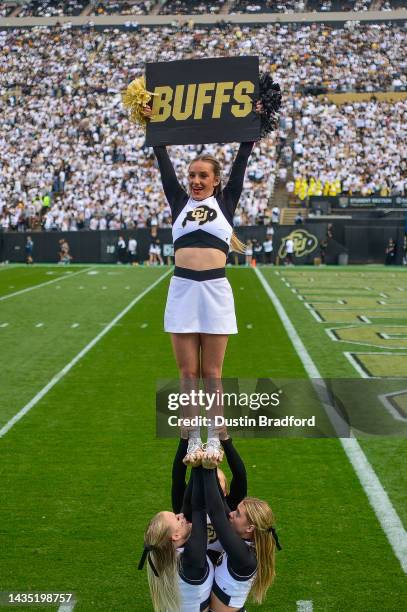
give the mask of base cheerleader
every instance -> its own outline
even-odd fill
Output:
[[[151,521],[144,535],[144,551],[138,568],[142,569],[146,558],[148,562],[147,568],[148,579],[154,612],[208,612],[215,568],[207,554],[207,526],[203,487],[202,468],[193,468],[189,485],[191,496],[191,522],[187,521],[183,514],[177,515],[170,512],[160,512]]]
[[[275,577],[275,548],[280,548],[276,532],[273,526],[274,519],[270,506],[264,501],[249,497],[245,498],[229,516],[225,513],[224,501],[219,493],[215,470],[203,470],[206,510],[215,529],[224,551],[216,565],[209,612],[245,612],[245,603],[249,595],[254,603],[262,603]]]

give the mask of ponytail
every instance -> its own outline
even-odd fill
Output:
[[[239,253],[243,254],[247,251],[246,250],[247,245],[241,241],[240,240],[237,236],[235,232],[233,232],[232,235],[230,243],[230,250]]]
[[[275,563],[276,541],[273,534],[272,526],[274,519],[272,511],[269,505],[264,501],[254,498],[248,497],[241,501],[249,523],[254,526],[253,537],[257,559],[257,569],[255,577],[250,593],[251,599],[256,603],[263,603],[268,589],[272,584],[275,577]]]
[[[164,513],[159,513],[154,516],[146,530],[144,538],[145,547],[148,547],[148,553],[151,558],[151,562],[147,566],[148,580],[154,612],[178,612],[180,608],[180,597],[178,581],[178,556],[171,538],[170,530],[164,519]]]

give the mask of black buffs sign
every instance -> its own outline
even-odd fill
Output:
[[[259,68],[258,57],[242,57],[206,59],[151,63],[146,65],[146,89],[155,94],[150,103],[152,107],[152,116],[147,126],[146,137],[146,145],[187,144],[201,144],[213,142],[240,142],[257,140],[260,135],[260,119],[258,114],[254,112],[254,103],[258,98],[258,90]]]

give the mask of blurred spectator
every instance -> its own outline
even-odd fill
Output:
[[[271,220],[273,224],[279,224],[280,218],[280,209],[278,206],[274,206],[272,209],[272,213]]]
[[[129,239],[128,246],[128,251],[129,261],[132,265],[136,265],[137,263],[137,240],[133,237]]]
[[[34,243],[31,237],[32,236],[27,236],[25,244],[25,249],[26,263],[29,264],[33,264],[33,255]]]
[[[263,242],[263,247],[265,262],[267,264],[271,264],[272,262],[273,243],[271,238],[269,237],[264,241]]]
[[[386,247],[385,252],[385,265],[392,265],[395,263],[396,257],[396,246],[394,240],[390,238]]]
[[[125,240],[123,236],[119,236],[117,244],[117,264],[125,264],[127,259],[127,251],[126,244]]]
[[[256,238],[253,242],[253,257],[256,263],[263,263],[263,245]]]
[[[293,239],[290,237],[286,240],[285,244],[286,254],[285,264],[288,265],[292,265],[294,264],[293,259],[294,247],[294,243]]]
[[[66,239],[60,239],[59,242],[59,262],[57,263],[64,265],[70,264],[72,260],[72,257],[70,253],[70,248],[69,244]]]
[[[252,264],[253,256],[253,241],[249,240],[248,240],[246,244],[245,257],[245,262],[246,266],[250,266]]]

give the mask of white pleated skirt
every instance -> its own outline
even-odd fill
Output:
[[[193,280],[173,275],[171,280],[167,300],[164,321],[165,332],[176,333],[200,333],[229,335],[238,333],[237,328],[233,295],[231,287],[226,277],[207,280]]]

